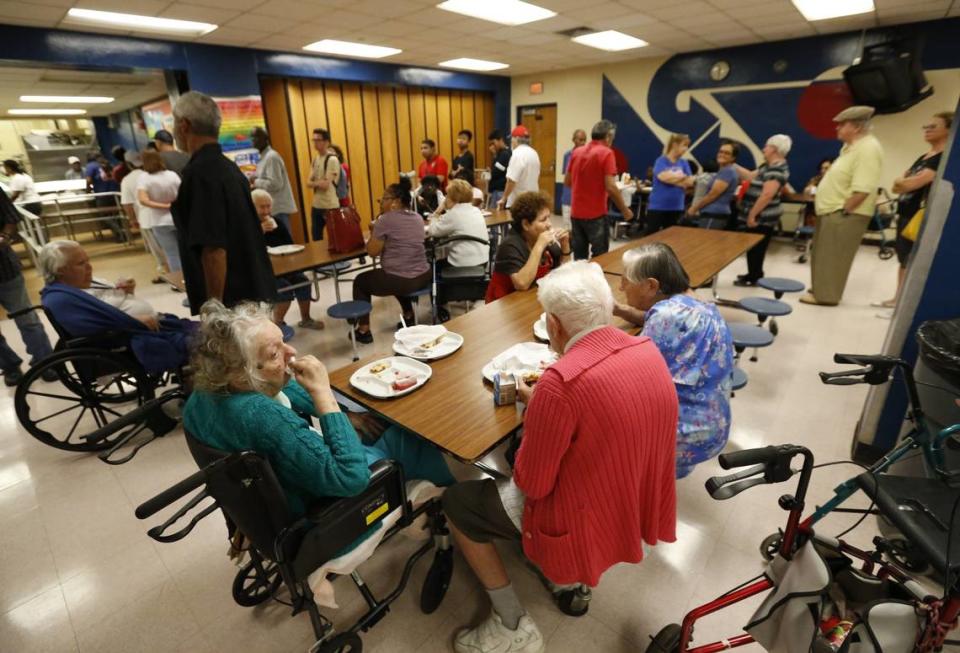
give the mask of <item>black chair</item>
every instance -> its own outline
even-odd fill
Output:
[[[99,452],[100,459],[109,464],[121,464],[130,460],[146,444],[172,431],[179,422],[161,410],[162,404],[185,397],[182,387],[183,370],[156,375],[147,373],[130,349],[128,333],[108,332],[88,337],[72,337],[46,307],[32,307],[24,311],[42,309],[59,337],[53,353],[31,367],[17,386],[14,399],[15,412],[23,428],[35,438],[52,447],[75,452]],[[115,455],[136,438],[136,445],[119,457]],[[170,384],[174,386],[158,398],[157,389]],[[44,381],[51,371],[55,373],[57,381]],[[137,437],[148,431],[147,437]]]
[[[448,265],[440,265],[443,259],[439,257],[447,246],[457,242],[476,242],[490,247],[490,240],[468,235],[457,235],[431,241],[429,254],[433,275],[431,294],[434,321],[436,321],[436,306],[442,293],[444,302],[455,301],[473,302],[484,300],[491,273],[493,256],[488,256],[485,263],[477,266],[456,267]]]
[[[294,615],[307,611],[318,642],[311,650],[320,653],[363,650],[359,632],[365,632],[387,614],[390,604],[404,591],[416,562],[436,544],[438,548],[421,590],[421,610],[429,615],[441,604],[452,575],[452,549],[439,500],[431,499],[415,510],[407,499],[402,468],[394,461],[379,461],[370,467],[371,477],[367,489],[353,497],[329,499],[312,506],[306,516],[295,519],[269,462],[253,451],[230,453],[207,446],[186,432],[188,447],[201,470],[140,505],[134,513],[141,520],[149,517],[197,489],[204,488],[161,525],[148,529],[148,536],[160,542],[173,542],[186,537],[200,520],[219,509],[226,519],[230,539],[239,531],[249,542],[250,561],[238,572],[233,584],[233,596],[238,605],[254,606],[273,598],[282,585],[288,590]],[[432,536],[409,557],[398,583],[386,597],[378,599],[356,570],[350,576],[370,608],[351,628],[334,635],[331,622],[320,613],[307,582],[308,576],[380,523],[393,510],[402,510],[399,521],[386,532],[384,542],[425,514]],[[167,534],[167,530],[192,513],[189,522],[178,531]]]

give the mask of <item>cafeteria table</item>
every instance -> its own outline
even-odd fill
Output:
[[[718,273],[761,240],[760,234],[674,226],[631,242],[592,259],[602,266],[605,273],[615,275],[623,275],[624,271],[622,257],[626,251],[647,243],[660,242],[667,244],[673,249],[687,273],[692,287],[699,287],[711,279],[716,277]]]
[[[493,475],[499,474],[478,461],[514,433],[523,423],[519,405],[495,406],[491,386],[481,375],[482,368],[496,356],[515,344],[535,341],[533,326],[542,312],[535,289],[512,293],[494,302],[479,307],[446,323],[447,329],[464,337],[464,344],[458,351],[445,358],[428,362],[432,369],[432,375],[425,385],[409,395],[394,399],[376,399],[355,389],[348,383],[353,372],[372,361],[392,354],[392,342],[381,338],[376,354],[330,373],[331,386],[354,402],[432,443],[458,460],[470,463]],[[606,275],[617,299],[624,301],[618,277]],[[615,326],[635,331],[636,326],[616,319]]]

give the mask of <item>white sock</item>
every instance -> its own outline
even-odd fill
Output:
[[[494,611],[500,616],[503,623],[509,630],[516,630],[522,616],[526,613],[521,605],[517,596],[510,583],[502,588],[487,591],[492,603]]]

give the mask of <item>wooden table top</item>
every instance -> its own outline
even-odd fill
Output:
[[[636,240],[592,259],[601,265],[606,274],[620,275],[624,273],[622,258],[624,252],[646,243],[655,242],[662,242],[671,246],[690,277],[690,282],[693,287],[702,285],[762,239],[760,234],[714,230],[675,226]]]
[[[328,249],[328,242],[324,241],[315,241],[304,244],[304,249],[298,253],[280,256],[269,255],[275,277],[284,276],[292,273],[305,271],[343,261],[368,256],[364,247],[345,253],[331,253]]]
[[[481,458],[500,443],[522,424],[522,417],[516,405],[496,406],[493,400],[492,386],[483,379],[480,371],[491,360],[514,344],[522,342],[534,342],[533,325],[542,311],[534,290],[513,293],[494,302],[479,307],[446,323],[448,330],[464,336],[464,346],[449,357],[428,363],[433,371],[432,377],[424,386],[408,396],[390,400],[375,399],[352,388],[348,380],[355,370],[376,359],[392,355],[392,340],[380,335],[377,341],[377,354],[330,373],[331,386],[368,409],[422,437],[458,459],[469,462]],[[607,276],[614,294],[622,302],[623,297],[619,290],[619,277]],[[621,328],[637,328],[617,319],[614,324]]]
[[[512,221],[512,217],[509,211],[505,210],[494,210],[491,215],[485,216],[485,221],[488,228],[494,227],[513,222]]]

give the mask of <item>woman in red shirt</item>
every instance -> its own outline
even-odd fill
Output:
[[[512,231],[499,245],[490,282],[487,289],[485,300],[489,303],[518,290],[527,290],[539,279],[561,264],[570,260],[571,251],[568,231],[564,229],[554,230],[551,221],[552,209],[549,197],[541,192],[526,192],[516,198],[510,210],[513,221]]]
[[[493,612],[486,622],[457,634],[454,647],[459,653],[509,650],[516,653],[539,653],[545,646],[540,632],[519,602],[492,541],[499,538],[521,542],[525,554],[553,584],[596,586],[603,571],[620,562],[639,562],[643,556],[643,543],[674,542],[676,517],[675,456],[678,401],[672,377],[655,344],[647,336],[633,337],[610,325],[614,301],[610,288],[598,264],[578,261],[563,266],[539,282],[538,297],[545,312],[551,348],[560,353],[560,359],[546,370],[533,388],[519,381],[519,397],[527,406],[523,437],[516,459],[513,478],[508,481],[481,480],[458,483],[446,490],[442,501],[455,542],[491,598]]]

